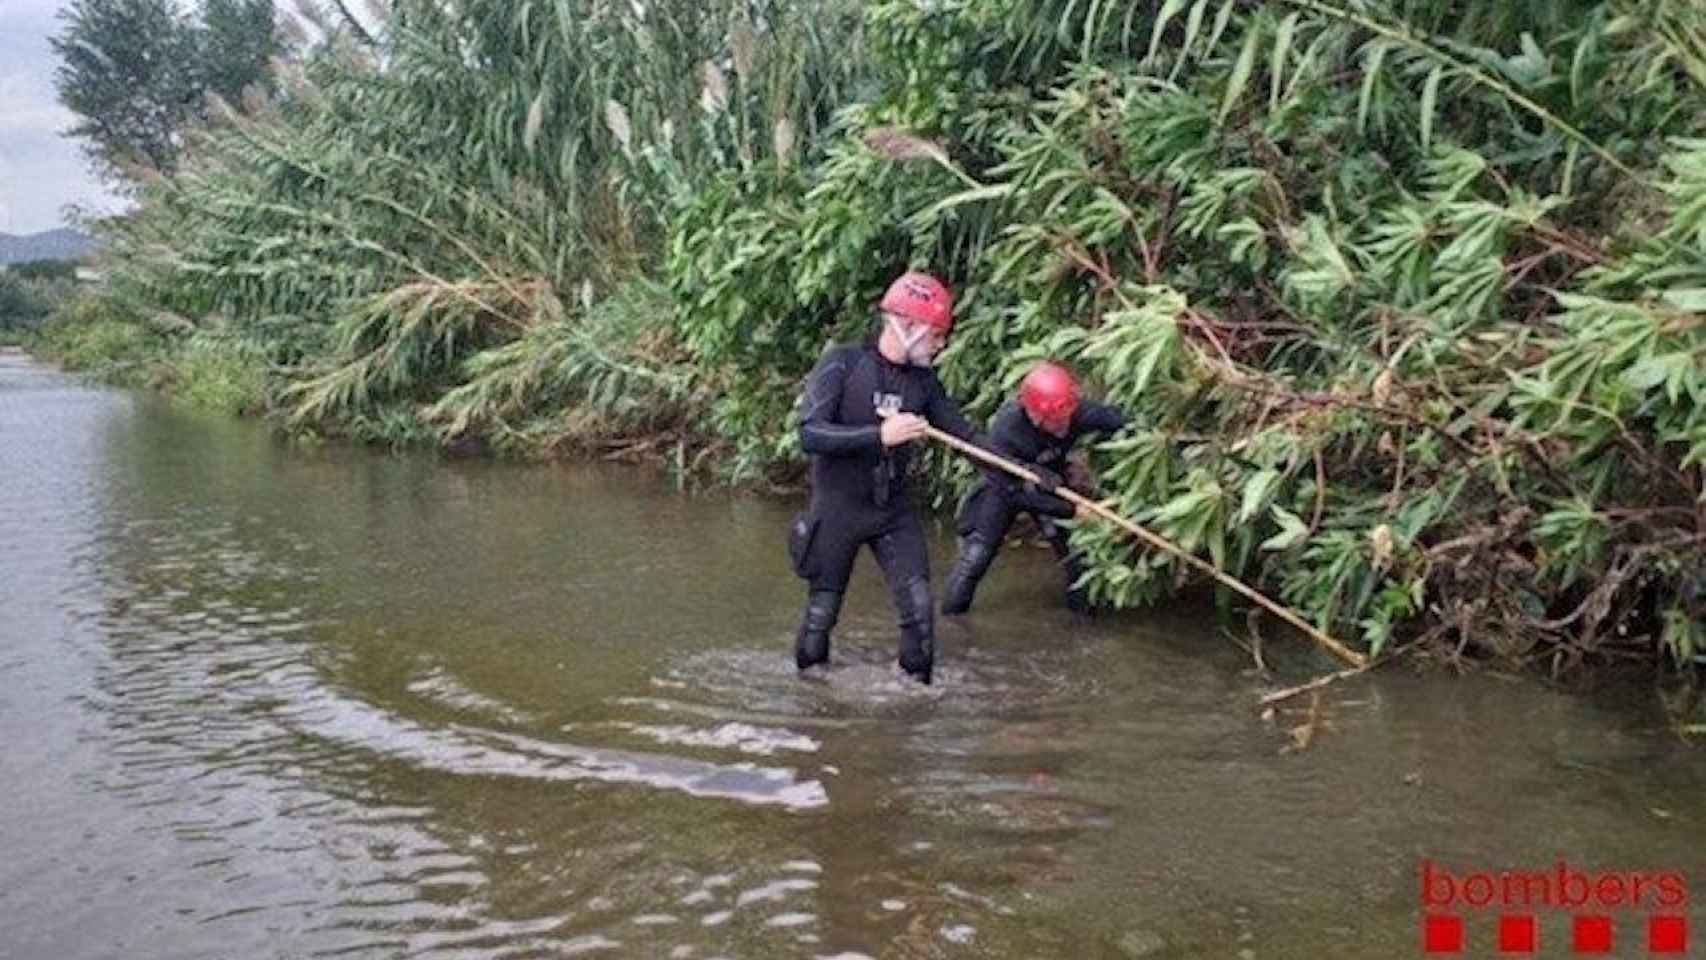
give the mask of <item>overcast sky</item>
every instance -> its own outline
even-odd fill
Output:
[[[47,38],[63,29],[55,14],[69,0],[0,0],[0,233],[30,234],[62,225],[61,207],[73,203],[109,212],[122,205],[92,175],[76,144],[59,133],[73,124],[73,116],[56,102],[52,79],[56,60]]]

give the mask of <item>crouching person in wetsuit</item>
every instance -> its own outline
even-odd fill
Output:
[[[926,541],[920,521],[905,484],[911,444],[929,424],[965,440],[982,441],[929,367],[951,327],[950,293],[940,281],[924,273],[908,272],[891,284],[880,303],[881,331],[872,341],[828,348],[810,376],[798,402],[802,450],[812,456],[813,501],[791,526],[789,547],[796,573],[811,583],[796,642],[796,662],[800,671],[829,659],[830,639],[858,550],[868,545],[881,568],[895,604],[900,629],[899,664],[911,677],[930,684],[934,663],[933,610]]]
[[[1022,382],[1016,402],[1008,400],[992,419],[990,431],[991,451],[1027,466],[1044,479],[1043,490],[990,467],[966,501],[955,524],[960,537],[958,558],[944,586],[943,614],[961,614],[969,610],[978,584],[991,566],[1010,526],[1021,512],[1033,515],[1067,573],[1067,603],[1075,612],[1089,612],[1083,590],[1074,586],[1082,571],[1078,558],[1069,550],[1069,533],[1052,521],[1074,517],[1076,506],[1051,492],[1061,484],[1068,454],[1079,438],[1090,433],[1111,434],[1125,425],[1126,415],[1112,406],[1079,400],[1079,386],[1070,372],[1055,363],[1044,362],[1031,369]]]

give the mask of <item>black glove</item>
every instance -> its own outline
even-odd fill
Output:
[[[1095,489],[1096,484],[1087,462],[1077,455],[1067,461],[1065,474],[1067,485],[1074,490],[1083,494],[1090,495]]]
[[[1031,466],[1030,470],[1037,476],[1037,481],[1030,486],[1038,492],[1052,495],[1056,494],[1058,489],[1064,482],[1061,476],[1048,468],[1037,466]]]

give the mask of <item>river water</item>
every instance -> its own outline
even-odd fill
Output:
[[[91,388],[11,352],[0,364],[0,957],[1147,957],[1300,958],[1418,956],[1423,858],[1463,871],[1553,867],[1678,873],[1706,885],[1706,755],[1669,734],[1653,692],[1636,683],[1562,692],[1530,679],[1382,674],[1328,691],[1309,748],[1285,752],[1302,707],[1263,722],[1245,657],[1197,610],[1074,621],[1062,608],[1046,550],[1004,553],[969,618],[939,627],[939,683],[925,690],[896,678],[892,615],[870,559],[861,559],[826,680],[796,678],[790,644],[803,590],[787,571],[781,538],[792,504],[748,496],[684,492],[628,468],[529,466],[281,443],[258,425],[198,415],[138,393]],[[1643,911],[1618,916],[1618,953],[1644,956]],[[1491,912],[1464,910],[1469,954],[1490,955]],[[1541,915],[1541,953],[1563,956],[1564,916]],[[1700,896],[1689,888],[1695,942],[1706,936]]]

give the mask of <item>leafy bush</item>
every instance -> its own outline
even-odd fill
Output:
[[[97,296],[83,295],[65,305],[39,328],[33,344],[34,349],[70,368],[110,382],[141,386],[159,385],[166,372],[164,359],[169,348],[166,340],[134,317],[115,312],[107,301]]]
[[[1561,665],[1626,648],[1687,664],[1702,658],[1706,351],[1706,13],[1682,0],[1531,0],[1473,6],[1439,0],[1164,0],[1156,5],[1033,0],[603,4],[404,3],[372,50],[337,30],[305,59],[278,63],[278,97],[225,106],[187,143],[178,173],[143,184],[140,210],[105,227],[112,265],[101,311],[141,327],[77,334],[79,353],[189,345],[228,397],[264,395],[295,428],[395,443],[480,438],[530,456],[565,449],[672,450],[742,479],[791,475],[801,463],[791,417],[795,390],[826,342],[860,335],[884,284],[907,265],[933,270],[956,286],[957,331],[938,362],[943,379],[974,415],[990,415],[1035,358],[1065,359],[1135,422],[1091,451],[1105,490],[1126,513],[1375,653],[1409,642],[1448,657],[1470,650]],[[1075,529],[1093,595],[1119,606],[1154,602],[1188,582],[1188,568],[1097,523]],[[937,450],[927,459],[936,503],[949,504],[974,475],[964,461]]]
[[[267,408],[267,370],[264,353],[254,345],[214,333],[202,333],[190,338],[176,357],[173,366],[178,379],[173,392],[195,406],[232,415],[255,414]]]
[[[57,261],[36,261],[0,267],[0,331],[19,336],[42,322],[62,303],[72,295],[75,281],[69,264],[62,266]]]
[[[795,188],[710,196],[678,225],[674,249],[697,259],[676,273],[687,327],[709,359],[756,354],[780,370],[778,394],[808,368],[806,344],[851,321],[881,279],[910,262],[959,280],[964,316],[942,361],[945,380],[979,412],[989,413],[1027,363],[1046,354],[1072,363],[1137,422],[1094,452],[1109,493],[1159,533],[1287,599],[1327,631],[1354,634],[1373,653],[1402,638],[1563,663],[1611,646],[1632,645],[1690,661],[1702,616],[1701,439],[1701,210],[1699,13],[1678,5],[1516,3],[1464,17],[1457,5],[1168,0],[1150,15],[1109,5],[1013,0],[1000,3],[875,3],[869,13],[886,84],[867,106],[845,113],[849,132]],[[1184,580],[1175,560],[1134,550],[1116,530],[1082,523],[1074,539],[1092,558],[1091,593],[1119,605],[1152,601]],[[745,446],[780,451],[785,422],[756,422]],[[859,226],[833,225],[814,249],[811,226],[845,211]]]

